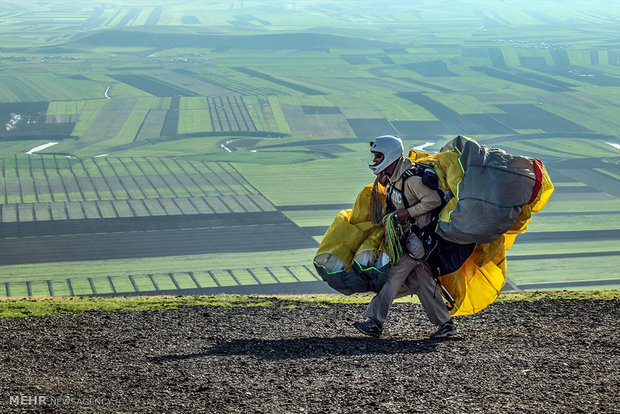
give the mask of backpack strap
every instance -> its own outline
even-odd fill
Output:
[[[445,206],[445,194],[438,185],[439,180],[436,172],[432,166],[420,163],[415,163],[413,167],[405,171],[402,175],[402,179],[401,194],[403,194],[403,203],[407,209],[410,207],[408,200],[404,196],[404,187],[406,179],[416,176],[421,177],[423,184],[432,189],[436,190],[442,202],[441,206],[438,208],[439,210]]]
[[[404,194],[404,188],[406,180],[414,176],[421,177],[423,184],[432,189],[436,190],[441,200],[441,205],[431,211],[431,222],[422,229],[417,229],[421,233],[428,233],[428,230],[433,229],[433,233],[438,220],[440,212],[447,203],[446,195],[439,186],[439,180],[436,171],[431,165],[415,162],[413,166],[401,175],[402,183],[400,190],[404,207],[408,210],[411,206]],[[391,200],[391,194],[395,187],[391,186],[388,190],[388,193],[386,199],[387,209],[388,213],[397,210]]]
[[[413,167],[407,170],[401,175],[402,183],[400,191],[402,195],[403,203],[406,209],[410,208],[411,206],[408,201],[404,194],[405,181],[410,178],[415,176],[422,177],[424,176],[424,173],[427,166],[419,163],[415,163]]]

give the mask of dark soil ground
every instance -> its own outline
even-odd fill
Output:
[[[339,304],[321,305],[274,299],[272,307],[224,307],[190,306],[170,311],[102,312],[34,318],[0,320],[2,338],[0,358],[0,411],[94,412],[333,413],[375,412],[386,413],[418,412],[449,413],[559,413],[574,412],[603,413],[620,412],[620,300],[547,300],[498,303],[473,316],[459,318],[459,335],[446,340],[430,340],[427,335],[433,330],[419,305],[404,303],[395,304],[382,339],[364,338],[350,324],[362,318],[365,305]]]

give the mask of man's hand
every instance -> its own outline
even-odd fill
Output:
[[[399,221],[404,221],[408,220],[411,216],[408,210],[406,209],[401,209],[396,211],[396,215]]]
[[[388,176],[385,172],[381,172],[378,177],[379,183],[384,186],[386,186],[388,181]]]

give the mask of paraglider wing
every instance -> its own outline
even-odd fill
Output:
[[[432,155],[418,151],[411,151],[408,156],[414,161],[431,165],[437,172],[440,187],[450,198],[441,211],[433,237],[437,240],[436,250],[427,260],[433,271],[455,302],[451,315],[464,315],[478,312],[494,301],[502,290],[506,279],[506,252],[513,244],[517,235],[526,230],[532,215],[542,209],[553,191],[553,185],[542,163],[537,159],[512,155],[502,150],[486,147],[467,137],[458,136],[443,147],[440,153]],[[317,271],[326,282],[335,289],[346,294],[378,291],[385,281],[389,264],[383,241],[383,228],[372,224],[369,211],[372,184],[360,191],[352,210],[341,211],[324,236],[314,260]],[[383,192],[381,202],[385,204],[385,196]]]

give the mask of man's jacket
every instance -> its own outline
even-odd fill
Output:
[[[393,173],[389,179],[387,194],[392,202],[397,211],[406,207],[404,199],[405,197],[409,206],[408,210],[415,224],[418,228],[422,228],[429,224],[431,220],[431,211],[441,205],[441,200],[437,191],[424,185],[421,176],[403,177],[404,172],[413,167],[413,163],[410,158],[402,157],[398,162]],[[404,194],[400,194],[402,189]]]

